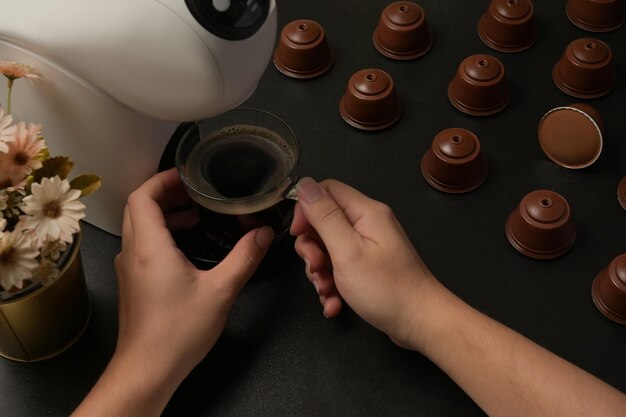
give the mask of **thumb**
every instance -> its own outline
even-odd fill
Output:
[[[254,273],[260,264],[268,250],[274,238],[274,232],[269,226],[264,227],[252,230],[242,237],[224,259],[216,267],[212,269],[220,279],[229,280],[237,294]]]
[[[302,212],[311,226],[315,229],[327,248],[331,254],[336,251],[351,247],[354,243],[353,239],[355,231],[353,226],[348,219],[342,208],[332,196],[319,184],[312,179],[307,177],[299,181],[297,186],[298,204],[301,206]]]

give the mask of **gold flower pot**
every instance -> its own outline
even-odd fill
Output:
[[[20,362],[35,362],[55,356],[70,347],[80,336],[87,326],[91,313],[91,306],[85,281],[80,251],[82,232],[75,235],[74,241],[69,250],[70,252],[61,267],[59,276],[51,285],[41,287],[23,296],[0,303],[0,356]]]

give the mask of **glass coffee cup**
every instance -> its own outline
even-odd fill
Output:
[[[230,250],[245,233],[255,228],[267,225],[273,228],[276,242],[287,236],[293,216],[295,202],[289,195],[299,178],[298,173],[299,147],[295,134],[285,122],[268,112],[254,109],[235,109],[221,115],[195,123],[184,134],[178,145],[175,157],[176,167],[185,189],[195,203],[200,214],[199,228],[210,241],[226,251]]]

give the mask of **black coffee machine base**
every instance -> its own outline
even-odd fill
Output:
[[[198,269],[207,270],[212,269],[228,255],[229,251],[221,247],[209,239],[203,232],[199,226],[190,230],[175,233],[174,238],[178,247],[185,255],[189,261],[193,263]],[[264,260],[263,265],[273,264],[281,258],[293,251],[293,238],[289,236],[285,236],[278,241],[274,242]]]
[[[200,228],[197,227],[187,231],[178,232],[174,234],[175,241],[179,249],[184,253],[188,260],[192,262],[197,268],[207,270],[212,268],[224,259],[228,253],[228,251],[220,247],[206,237]]]

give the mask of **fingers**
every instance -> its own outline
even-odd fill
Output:
[[[306,274],[316,289],[326,317],[334,317],[340,313],[342,306],[341,297],[335,285],[334,277],[330,267],[328,256],[324,249],[328,250],[330,257],[334,259],[338,254],[353,250],[358,244],[361,236],[355,226],[377,202],[367,197],[355,189],[337,181],[325,181],[320,184],[309,178],[304,178],[298,184],[298,201],[290,233],[297,236],[295,247],[296,251],[307,263]]]
[[[341,298],[336,290],[334,293],[327,296],[321,296],[320,301],[324,308],[324,316],[328,318],[332,318],[337,316],[341,311],[342,307],[342,303]]]
[[[190,210],[179,211],[167,213],[165,217],[167,228],[173,232],[185,230],[189,230],[198,223],[199,219],[199,215],[197,209],[188,209]]]
[[[130,217],[128,203],[124,208],[122,227],[122,251],[128,250],[134,246],[134,234]]]
[[[349,222],[353,225],[359,221],[371,208],[381,203],[367,196],[356,189],[344,183],[332,179],[323,181],[320,184],[341,208],[344,212]]]
[[[346,217],[344,210],[333,197],[327,191],[311,178],[304,178],[297,184],[298,200],[298,204],[303,215],[311,226],[316,230],[331,254],[335,251],[339,251],[343,248],[351,248],[355,243],[356,234],[352,225]],[[302,222],[299,218],[296,228],[302,227]]]
[[[308,232],[312,230],[310,225],[308,221],[303,212],[301,204],[295,204],[294,215],[290,229],[290,235],[295,236],[301,235]]]
[[[166,171],[160,172],[156,174],[149,179],[138,189],[144,194],[156,201],[163,210],[166,211],[190,201],[188,195],[181,185],[180,178],[175,168],[173,168]]]
[[[334,278],[331,271],[327,268],[318,272],[311,272],[307,266],[306,270],[306,274],[310,281],[313,285],[319,297],[320,302],[324,308],[324,316],[328,318],[335,317],[340,313],[342,304],[340,296],[335,286]]]
[[[341,310],[342,303],[341,298],[336,288],[330,265],[327,260],[327,256],[316,240],[305,234],[300,236],[296,239],[295,248],[299,256],[305,260],[306,265],[305,270],[307,277],[314,287],[319,297],[320,302],[324,308],[324,315],[329,318],[337,316]]]
[[[184,191],[180,186],[180,180],[176,171],[172,169],[167,171],[161,172],[153,176],[129,196],[128,201],[128,206],[129,216],[134,233],[135,239],[145,243],[163,242],[163,239],[171,239],[163,213],[163,210],[180,205],[185,200]]]
[[[326,254],[318,242],[313,238],[307,234],[301,235],[297,238],[294,246],[297,254],[305,261],[308,269],[312,272],[317,272],[323,270],[327,265],[327,256]]]
[[[222,262],[221,262],[214,268],[206,273],[212,275],[211,279],[217,279],[222,280],[224,285],[229,289],[233,296],[235,296],[257,269],[274,239],[274,231],[269,227],[265,226],[261,228],[252,230],[242,237],[239,241]]]

